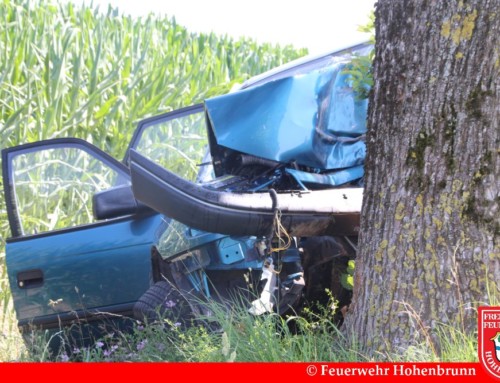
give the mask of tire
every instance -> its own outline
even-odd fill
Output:
[[[134,305],[133,310],[133,315],[135,319],[145,323],[164,322],[167,324],[174,325],[188,326],[193,318],[193,312],[189,304],[183,295],[170,283],[166,281],[160,281],[151,286],[138,300]]]

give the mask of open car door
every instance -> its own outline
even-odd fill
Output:
[[[155,240],[154,234],[160,225],[163,217],[137,205],[130,191],[130,177],[127,167],[87,142],[77,139],[53,139],[2,150],[3,180],[8,217],[12,235],[6,243],[6,264],[18,323],[23,333],[32,327],[39,329],[58,329],[77,323],[104,322],[108,319],[113,326],[131,314],[133,304],[149,286],[151,245]]]

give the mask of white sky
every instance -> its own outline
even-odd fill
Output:
[[[103,11],[107,10],[109,4],[118,8],[122,13],[143,16],[151,12],[175,17],[178,23],[185,26],[192,32],[214,32],[218,34],[227,34],[236,38],[243,36],[251,37],[259,42],[266,42],[284,44],[292,44],[297,48],[307,47],[313,54],[349,45],[366,39],[367,35],[357,31],[357,27],[366,23],[376,0],[246,0],[139,0],[62,0],[77,3],[93,4],[94,9],[98,4]]]

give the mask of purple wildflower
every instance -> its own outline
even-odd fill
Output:
[[[143,340],[137,344],[136,349],[137,347],[137,351],[140,351],[144,349],[148,341],[146,340],[148,339],[145,339]]]
[[[176,306],[176,303],[174,301],[170,300],[164,302],[164,306],[167,308],[172,308]]]
[[[108,350],[104,350],[103,353],[104,357],[108,357],[112,355],[114,352],[115,351],[117,350],[119,346],[118,345],[114,345]]]
[[[98,348],[102,348],[104,345],[104,343],[100,341],[96,342],[96,347]]]
[[[62,362],[68,362],[70,358],[69,357],[66,353],[62,354],[60,357]]]

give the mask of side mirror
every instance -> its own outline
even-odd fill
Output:
[[[135,214],[150,214],[154,212],[154,210],[136,200],[132,191],[131,185],[125,184],[126,185],[121,185],[93,194],[93,214],[95,219],[100,220],[120,217],[123,216]]]

